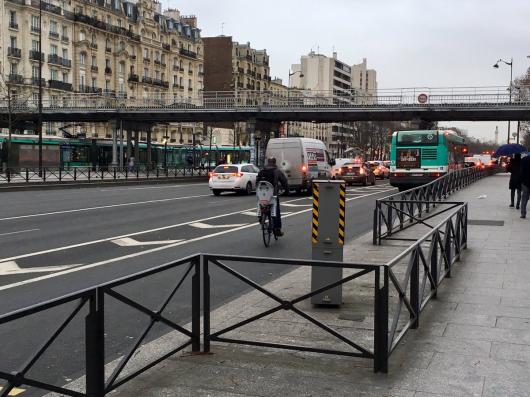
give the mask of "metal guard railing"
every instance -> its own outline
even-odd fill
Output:
[[[162,167],[158,166],[150,168],[143,165],[132,168],[126,167],[114,167],[110,166],[106,168],[96,167],[73,167],[69,168],[51,167],[43,167],[41,171],[38,167],[7,168],[0,172],[0,183],[58,182],[81,181],[120,181],[127,180],[160,179],[187,177],[207,177],[210,170],[208,167],[201,168],[188,166],[174,167]]]
[[[412,240],[406,238],[394,237],[397,233],[420,223],[430,228],[432,227],[427,220],[453,209],[461,203],[448,202],[444,201],[453,193],[488,175],[494,171],[475,167],[453,171],[427,184],[388,196],[377,200],[373,216],[373,245],[380,245],[383,240]],[[441,209],[436,207],[446,207]]]
[[[374,372],[387,372],[389,358],[407,331],[418,327],[421,312],[429,300],[436,297],[438,287],[445,277],[450,277],[453,264],[460,259],[461,251],[467,247],[467,204],[461,204],[456,210],[402,253],[384,265],[352,263],[204,254],[195,255],[50,301],[0,316],[0,326],[74,302],[76,306],[22,366],[14,370],[4,370],[0,362],[0,379],[8,380],[0,396],[7,396],[13,388],[25,385],[68,396],[83,397],[101,397],[141,374],[172,355],[191,345],[193,352],[200,352],[201,294],[203,322],[203,352],[210,352],[212,342],[218,342],[358,357],[372,359]],[[363,276],[371,276],[374,287],[373,316],[374,320],[373,346],[366,346],[341,334],[330,326],[300,309],[297,304],[327,290],[357,279]],[[86,391],[82,392],[31,378],[28,373],[81,310],[88,305],[88,313],[84,319],[85,327],[84,341],[85,345]],[[326,349],[295,344],[275,343],[229,338],[225,334],[281,310],[291,311],[347,345],[349,350]],[[294,267],[302,266],[335,267],[353,270],[353,273],[322,287],[292,299],[285,299],[232,268],[227,262],[244,263],[248,265],[277,264]],[[277,306],[211,333],[211,293],[212,277],[220,272],[212,272],[212,268],[226,273],[265,295],[276,302]],[[109,297],[150,317],[149,323],[119,360],[118,364],[110,375],[105,376],[105,334],[111,332],[105,326],[106,300]],[[171,291],[156,310],[149,309],[144,305],[116,291],[118,287],[177,267],[185,267],[184,275],[174,282]],[[188,341],[177,346],[169,346],[171,350],[140,368],[122,376],[124,370],[131,359],[140,348],[152,328],[157,323],[165,324],[186,337]],[[165,317],[164,312],[173,297],[186,280],[191,279],[191,292],[189,307],[191,314],[191,331]],[[389,306],[395,301],[393,311]]]

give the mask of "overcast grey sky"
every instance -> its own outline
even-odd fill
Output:
[[[163,7],[177,8],[184,14],[196,14],[203,37],[221,35],[221,26],[224,22],[224,33],[241,42],[249,41],[255,49],[266,48],[270,55],[271,75],[281,77],[285,81],[290,65],[299,61],[301,56],[312,50],[331,56],[334,48],[341,60],[350,64],[359,63],[366,56],[370,68],[377,69],[379,88],[507,85],[509,81],[509,67],[491,68],[498,58],[514,59],[514,76],[522,74],[530,65],[530,60],[525,57],[530,54],[530,0],[279,0],[259,1],[251,0],[163,0]],[[476,137],[493,138],[494,127],[498,124],[502,137],[507,125],[503,123],[458,123]]]

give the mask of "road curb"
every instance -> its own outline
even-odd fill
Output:
[[[193,177],[168,178],[127,180],[91,181],[86,181],[82,182],[78,181],[66,182],[46,182],[24,183],[10,184],[6,186],[0,186],[0,192],[9,192],[35,190],[68,189],[91,187],[96,187],[127,186],[146,185],[169,184],[174,183],[176,184],[190,182],[208,182],[208,176],[201,176]]]

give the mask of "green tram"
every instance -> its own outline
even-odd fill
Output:
[[[43,141],[43,166],[50,168],[60,168],[65,170],[77,167],[90,167],[104,169],[110,167],[112,160],[112,141],[100,139],[73,139],[50,136],[44,136]],[[166,145],[159,143],[151,143],[151,166],[174,168],[189,167],[208,167],[227,162],[242,163],[250,161],[251,147],[229,147],[213,145],[212,146],[202,145],[189,146],[183,145]],[[34,135],[12,135],[12,142],[9,157],[9,166],[14,169],[38,167],[38,137]],[[0,164],[7,162],[8,138],[6,134],[0,134]],[[139,142],[139,159],[135,159],[135,166],[147,165],[147,143]],[[127,165],[127,151],[126,142],[124,142],[124,157],[123,164]],[[118,143],[118,157],[120,152],[120,148]]]
[[[453,170],[464,168],[464,159],[468,150],[464,138],[449,130],[418,130],[416,131],[398,131],[393,133],[392,138],[391,150],[390,185],[397,187],[401,191],[425,184]]]

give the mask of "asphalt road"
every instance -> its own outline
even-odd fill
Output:
[[[205,183],[195,184],[92,188],[0,193],[0,315],[5,313],[200,252],[307,259],[311,256],[310,234],[311,198],[296,196],[285,197],[282,201],[285,236],[268,248],[263,246],[255,215],[255,198],[230,194],[213,197]],[[67,313],[68,306],[0,327],[0,340],[10,342],[0,344],[0,371],[12,372],[24,362]],[[63,384],[83,372],[83,323],[80,315],[41,359],[31,374],[38,379]],[[107,303],[106,327],[107,331],[106,347],[108,360],[123,353],[141,331],[137,326],[147,324],[146,316],[110,298]],[[347,188],[346,235],[347,240],[370,230],[375,199],[395,191],[384,180],[375,186]],[[185,270],[179,268],[121,287],[120,291],[148,307],[157,308]],[[220,270],[212,270],[212,305],[220,305],[249,289],[239,281]],[[190,286],[188,280],[177,293],[164,313],[174,321],[183,324],[189,321]],[[275,265],[251,265],[239,263],[233,267],[257,282],[266,283],[289,269]],[[150,339],[167,330],[161,327],[153,330]]]

